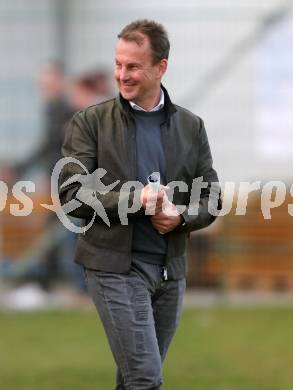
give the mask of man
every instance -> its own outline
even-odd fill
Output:
[[[107,186],[117,181],[116,187],[109,192],[92,191],[93,199],[102,203],[110,222],[110,227],[97,215],[91,228],[79,237],[76,255],[76,261],[84,266],[87,284],[105,329],[112,352],[118,368],[116,389],[160,389],[162,382],[162,364],[179,321],[185,287],[186,265],[186,238],[191,231],[205,227],[216,218],[209,213],[208,204],[211,182],[218,182],[217,174],[212,167],[212,159],[206,134],[202,120],[188,111],[172,103],[166,90],[161,84],[161,80],[167,69],[169,50],[168,36],[163,26],[152,21],[140,20],[127,25],[120,33],[116,49],[115,76],[120,93],[118,97],[77,113],[69,126],[63,150],[64,156],[76,158],[80,164],[70,163],[65,166],[61,175],[61,184],[76,174],[84,174],[81,164],[92,174],[97,168],[103,168],[107,172],[103,178],[103,185]],[[137,206],[137,198],[140,202],[135,212],[129,213],[128,224],[122,224],[119,218],[119,202],[124,199],[121,189],[126,182],[138,180],[144,187],[129,193],[127,207]],[[181,216],[175,205],[188,205],[190,198],[193,179],[199,177],[209,184],[201,191],[197,215],[191,214],[189,205]],[[74,181],[60,188],[61,203],[65,204],[76,197],[80,199],[80,182]],[[71,213],[89,222],[93,215],[93,210],[87,201]],[[167,201],[168,183],[181,180],[186,183],[185,191],[174,191],[173,202]],[[152,190],[146,179],[155,172],[160,174],[161,186],[157,195]],[[213,196],[214,208],[218,207],[218,196]],[[146,215],[149,209],[153,209],[153,215]]]

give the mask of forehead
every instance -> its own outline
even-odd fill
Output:
[[[126,40],[120,38],[117,43],[116,48],[116,59],[120,61],[128,62],[143,61],[151,61],[151,50],[149,41],[147,37],[145,37],[140,45],[134,41],[130,41]]]

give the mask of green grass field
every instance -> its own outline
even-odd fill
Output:
[[[165,380],[163,390],[258,390],[262,389],[273,390],[293,390],[293,311],[289,308],[272,308],[236,309],[220,308],[189,309],[184,311],[182,321],[169,352],[164,369]],[[115,367],[97,314],[93,312],[49,312],[27,313],[0,313],[0,388],[4,390],[87,390],[94,389],[103,390],[114,389]]]

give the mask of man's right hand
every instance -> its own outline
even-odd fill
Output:
[[[169,188],[169,187],[161,185],[160,186],[160,191],[158,192],[154,192],[149,184],[142,189],[140,200],[142,205],[142,206],[146,211],[146,215],[154,215],[160,213],[162,210],[163,202],[165,195],[166,197],[166,192]]]

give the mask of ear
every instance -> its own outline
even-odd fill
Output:
[[[162,59],[159,63],[158,70],[158,74],[160,78],[162,78],[166,71],[168,66],[168,60],[166,59]]]

